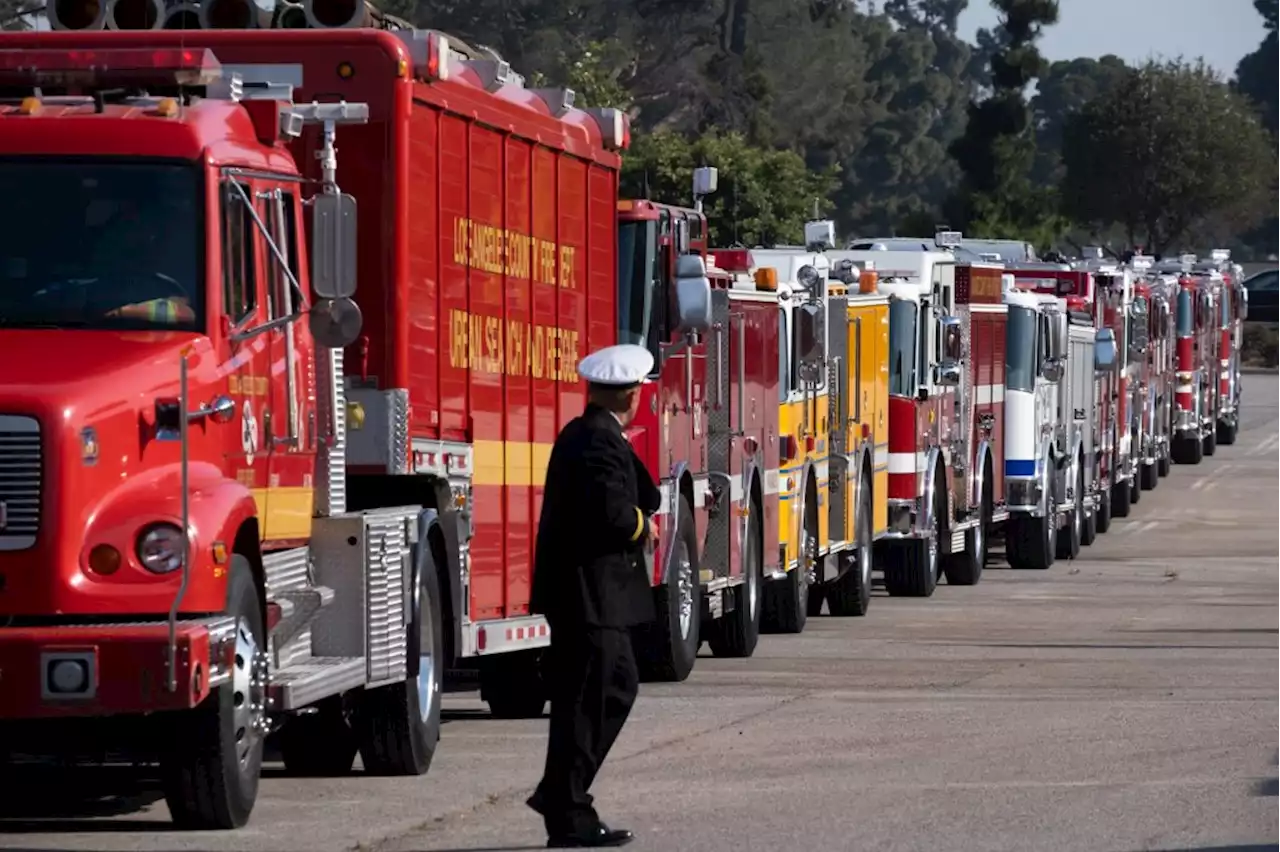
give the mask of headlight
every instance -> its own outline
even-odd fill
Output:
[[[164,574],[181,569],[184,541],[181,529],[176,525],[165,523],[159,523],[146,528],[139,537],[136,550],[139,559],[145,568],[154,573]]]

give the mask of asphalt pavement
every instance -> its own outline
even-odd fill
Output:
[[[701,659],[686,684],[644,684],[634,714],[593,790],[606,821],[637,831],[636,852],[773,852],[777,850],[987,852],[1277,849],[1278,502],[1280,445],[1276,375],[1247,376],[1241,439],[1195,467],[1177,467],[1075,562],[1059,562],[1047,572],[1013,571],[997,560],[975,588],[940,586],[931,600],[891,599],[879,593],[865,619],[812,618],[802,636],[765,636],[752,660]],[[250,826],[237,832],[192,834],[170,830],[163,803],[129,802],[123,813],[88,819],[0,819],[0,848],[55,850],[209,850],[213,852],[411,852],[543,848],[540,820],[522,804],[541,772],[547,722],[491,720],[475,693],[448,696],[441,746],[431,772],[422,779],[290,779],[270,769]]]

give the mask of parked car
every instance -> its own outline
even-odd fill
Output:
[[[1247,278],[1242,282],[1249,296],[1248,321],[1274,323],[1280,322],[1277,301],[1280,290],[1280,271],[1275,269],[1261,271]]]

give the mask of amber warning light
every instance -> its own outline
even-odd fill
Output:
[[[204,86],[221,78],[221,64],[209,49],[193,49],[23,50],[0,50],[0,85],[42,87],[120,85],[145,87]]]

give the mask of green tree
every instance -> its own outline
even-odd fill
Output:
[[[1055,201],[1051,194],[1034,186],[1029,178],[1036,158],[1036,141],[1025,91],[1043,73],[1047,64],[1034,45],[1043,27],[1058,21],[1058,0],[990,0],[1001,13],[1001,34],[994,44],[1000,47],[990,58],[990,96],[969,106],[967,131],[949,149],[964,175],[960,188],[944,208],[949,224],[958,225],[971,234],[1025,238],[1042,245],[1052,240],[1060,225],[1054,212]]]
[[[1033,124],[1035,129],[1037,153],[1032,175],[1033,183],[1043,186],[1056,186],[1061,180],[1061,152],[1063,128],[1068,119],[1101,93],[1120,82],[1129,69],[1122,59],[1112,54],[1097,59],[1083,57],[1072,60],[1052,62],[1037,82],[1037,92],[1031,102]]]
[[[693,171],[698,166],[715,166],[719,172],[718,192],[703,201],[713,245],[770,245],[803,241],[803,223],[810,218],[816,200],[823,204],[834,186],[833,175],[811,172],[797,153],[753,146],[741,134],[711,132],[693,141],[671,131],[661,131],[638,137],[624,161],[621,194],[628,197],[649,197],[669,203],[688,203]]]
[[[1258,49],[1242,58],[1236,69],[1236,89],[1257,104],[1262,116],[1264,126],[1273,134],[1277,134],[1277,102],[1280,79],[1277,72],[1280,65],[1277,48],[1278,10],[1279,0],[1254,0],[1254,6],[1263,17],[1267,33]]]
[[[1090,101],[1064,128],[1062,200],[1065,212],[1081,226],[1097,231],[1111,225],[1121,225],[1130,244],[1140,244],[1161,253],[1180,247],[1181,241],[1198,237],[1208,227],[1238,227],[1254,225],[1275,204],[1276,164],[1273,143],[1247,102],[1229,89],[1204,62],[1174,61],[1149,63],[1126,74],[1121,82]]]

